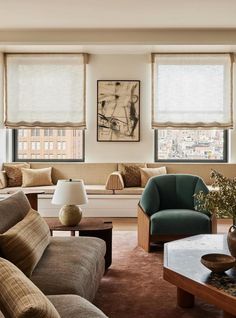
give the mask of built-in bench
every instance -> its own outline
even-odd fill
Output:
[[[82,207],[84,216],[91,217],[137,217],[137,205],[143,188],[139,187],[122,187],[118,179],[123,177],[119,173],[115,173],[116,177],[115,182],[109,182],[114,176],[114,172],[121,169],[119,163],[49,163],[34,163],[29,164],[31,168],[36,169],[48,167],[52,167],[52,180],[54,184],[50,186],[30,187],[25,188],[17,187],[6,187],[0,190],[0,199],[6,197],[11,193],[16,191],[20,188],[28,192],[33,191],[43,192],[43,194],[39,194],[38,207],[39,212],[44,216],[52,217],[57,216],[60,207],[50,203],[55,189],[55,185],[59,179],[83,179],[84,181],[89,201],[87,205]],[[222,163],[146,163],[148,168],[166,167],[168,173],[184,173],[197,175],[203,178],[206,184],[210,185],[213,181],[209,178],[211,169],[215,169],[228,177],[236,177],[236,164]]]

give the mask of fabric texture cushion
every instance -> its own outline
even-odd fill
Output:
[[[27,163],[20,163],[16,164],[8,163],[10,164],[4,163],[3,168],[7,175],[7,183],[8,187],[12,187],[21,186],[22,184],[22,168],[30,168],[30,165]]]
[[[3,313],[6,318],[60,318],[60,317],[54,306],[50,302],[44,294],[21,272],[16,266],[4,259],[0,258],[0,309]]]
[[[208,216],[203,213],[185,209],[170,209],[164,210],[159,211],[151,216],[151,227],[150,231],[153,236],[153,234],[166,235],[191,235],[211,233],[211,224],[209,216]]]
[[[46,168],[38,169],[30,169],[22,168],[22,187],[27,187],[42,186],[53,185],[51,176],[52,168],[50,167]]]
[[[47,224],[41,216],[37,212],[32,209],[30,210],[23,220],[22,220],[3,234],[0,235],[0,249],[3,256],[4,257],[13,263],[19,268],[28,276],[30,276],[45,250],[48,245],[50,241],[50,232],[49,228]]]
[[[0,171],[0,189],[2,189],[6,187],[7,187],[7,176],[6,171]]]
[[[98,238],[92,237],[51,237],[50,245],[48,247],[32,273],[31,279],[35,285],[39,287],[42,292],[47,295],[70,294],[75,294],[92,301],[94,297],[104,272],[104,257],[106,250],[106,246],[104,241]]]
[[[141,178],[140,169],[138,168],[144,167],[142,168],[146,167],[146,164],[121,164],[119,165],[122,176],[124,180],[124,183],[125,187],[140,187],[141,185]]]
[[[3,200],[0,201],[0,233],[4,233],[5,232],[12,227],[17,223],[23,219],[30,209],[30,204],[27,198],[23,192],[19,191]]]
[[[162,175],[167,174],[167,172],[166,167],[160,167],[158,168],[140,168],[141,180],[141,187],[145,187],[149,179],[154,176]]]
[[[52,295],[48,296],[48,298],[55,307],[60,315],[61,318],[106,318],[107,316],[103,314],[101,310],[100,310],[91,303],[85,299],[77,295]]]

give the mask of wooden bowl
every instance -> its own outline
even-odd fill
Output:
[[[236,263],[236,259],[230,255],[213,253],[211,254],[206,254],[201,257],[201,263],[210,270],[215,273],[222,273],[233,267]]]

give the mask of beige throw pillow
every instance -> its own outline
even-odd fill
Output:
[[[40,290],[13,264],[2,258],[0,258],[0,307],[5,317],[10,318],[54,318],[61,318],[54,306]]]
[[[167,172],[166,167],[160,167],[158,168],[140,168],[141,178],[141,187],[145,187],[149,179],[152,177],[160,175],[167,174]]]
[[[22,187],[27,187],[42,186],[53,185],[51,175],[52,167],[47,167],[49,168],[35,169],[28,169],[22,168]]]
[[[121,172],[121,174],[123,178],[125,187],[140,187],[141,185],[141,180],[140,167],[146,167],[146,164],[139,163],[137,164],[120,164],[120,166],[119,168]]]
[[[15,164],[9,163],[4,163],[3,168],[3,169],[6,173],[7,177],[7,183],[8,187],[14,187],[21,186],[22,184],[22,168],[30,168],[30,165],[27,163],[21,163]]]
[[[40,259],[46,248],[50,242],[50,231],[48,226],[44,219],[39,215],[39,213],[32,209],[30,209],[27,215],[19,222],[7,231],[0,235],[0,249],[3,256],[5,258],[12,262],[28,276],[31,276],[32,272]]]

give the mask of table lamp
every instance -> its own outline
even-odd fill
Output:
[[[62,224],[66,226],[74,226],[78,224],[81,220],[82,216],[82,210],[76,205],[82,205],[87,203],[88,201],[83,181],[82,179],[74,180],[71,179],[67,180],[58,180],[54,194],[52,200],[52,204],[63,205],[59,213],[59,219]]]

